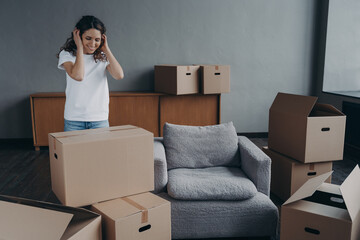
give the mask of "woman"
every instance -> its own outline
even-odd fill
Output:
[[[65,121],[64,126],[64,131],[68,131],[88,129],[104,127],[109,127],[108,117],[109,111],[109,91],[106,73],[107,69],[112,77],[118,80],[122,79],[124,75],[123,69],[114,56],[109,48],[106,35],[105,36],[106,29],[103,23],[97,18],[93,16],[83,16],[76,25],[71,37],[67,39],[65,43],[60,49],[58,56],[59,60],[58,64],[58,68],[66,71],[66,99],[64,117]]]

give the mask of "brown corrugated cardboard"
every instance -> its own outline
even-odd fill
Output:
[[[101,216],[88,210],[69,207],[43,202],[1,195],[0,198],[0,239],[30,239],[43,240],[55,239],[68,240],[101,240]]]
[[[345,128],[346,116],[331,105],[321,104],[316,103],[318,97],[305,96],[282,93],[278,93],[269,111],[269,135],[268,142],[269,148],[295,159],[304,163],[334,161],[343,159],[343,155]]]
[[[99,213],[103,216],[103,233],[104,239],[113,240],[171,240],[171,215],[170,202],[167,201],[149,192],[147,193],[139,194],[99,203],[92,205],[92,210]]]
[[[192,94],[199,93],[199,75],[198,71],[200,66],[193,66],[171,65],[154,65],[155,74],[154,80],[155,86],[154,90],[157,92],[160,92],[177,95]]]
[[[302,163],[272,150],[267,147],[263,147],[262,150],[270,157],[272,161],[271,168],[271,192],[283,200],[286,200],[297,190],[309,179],[328,172],[332,170],[332,162],[308,163]],[[325,181],[331,184],[331,176]]]
[[[202,93],[205,94],[211,94],[226,93],[230,92],[230,66],[228,65],[200,65],[200,88]]]
[[[83,206],[120,197],[143,192],[152,191],[154,186],[153,134],[141,128],[129,125],[121,126],[68,132],[54,133],[49,133],[49,146],[52,189],[61,202],[65,205],[74,207]]]
[[[356,240],[360,239],[360,189],[358,185],[360,181],[360,170],[357,165],[341,186],[325,183],[323,182],[331,175],[331,171],[309,180],[301,187],[285,202],[281,208],[281,230],[280,234],[281,240],[298,239],[339,240]]]

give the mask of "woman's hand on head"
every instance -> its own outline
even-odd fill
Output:
[[[83,49],[83,46],[82,41],[80,35],[80,30],[78,29],[74,29],[73,32],[73,38],[75,43],[77,47],[77,49]]]
[[[102,40],[103,44],[101,48],[101,51],[106,53],[109,49],[108,43],[107,40],[107,36],[104,34],[102,34]]]

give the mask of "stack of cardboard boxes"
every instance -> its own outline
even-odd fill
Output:
[[[125,240],[142,239],[171,240],[171,211],[169,202],[149,192],[154,190],[153,134],[143,129],[129,125],[113,127],[69,132],[49,133],[49,147],[52,190],[64,206],[4,196],[0,196],[0,237],[6,239],[66,239],[91,240],[108,239],[112,240],[119,239]],[[21,227],[21,231],[16,231],[16,227]],[[91,211],[84,209],[77,207],[85,207]]]
[[[343,152],[346,116],[334,107],[330,105],[316,103],[317,99],[316,97],[298,95],[282,93],[278,93],[269,111],[269,126],[268,147],[264,147],[263,150],[272,160],[272,165],[271,192],[283,200],[286,200],[309,179],[332,170],[332,161],[343,160]],[[331,182],[329,177],[326,182]]]
[[[49,134],[49,146],[52,189],[60,201],[66,206],[79,207],[91,205],[91,210],[101,215],[103,224],[103,236],[107,239],[113,240],[118,239],[162,239],[167,240],[171,239],[170,203],[148,191],[154,190],[153,133],[131,125],[121,126],[88,130],[56,133]]]
[[[269,111],[269,130],[268,147],[263,147],[263,151],[272,159],[271,192],[283,200],[287,200],[281,208],[281,230],[280,235],[281,239],[359,239],[359,232],[360,214],[358,214],[360,198],[360,189],[351,194],[348,190],[357,186],[351,185],[360,180],[360,172],[357,167],[348,178],[345,187],[329,184],[331,180],[332,162],[343,159],[343,154],[346,116],[331,105],[316,103],[317,97],[304,96],[282,93],[278,93]],[[357,201],[357,207],[350,209],[348,205]],[[341,191],[342,187],[346,191]]]
[[[195,94],[199,93],[206,94],[217,94],[230,92],[230,65],[158,65],[154,65],[155,75],[155,91],[174,95]]]

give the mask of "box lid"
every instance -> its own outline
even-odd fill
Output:
[[[147,192],[145,193],[139,194],[116,199],[99,203],[93,205],[93,207],[97,209],[112,219],[117,220],[123,218],[146,211],[164,204],[168,204],[169,202],[151,193]]]
[[[202,68],[213,68],[214,70],[218,70],[219,67],[223,67],[230,68],[230,65],[213,64],[212,64],[195,64],[193,65],[197,65],[201,67]]]
[[[357,164],[350,174],[344,181],[341,185],[340,188],[341,193],[350,216],[353,221],[355,220],[356,216],[359,212],[360,208],[360,189],[359,185],[360,181],[360,170],[358,165]]]
[[[296,95],[292,94],[284,93],[279,92],[276,97],[270,108],[270,111],[282,112],[286,114],[296,115],[305,117],[309,116],[318,98],[317,97],[309,96]]]
[[[0,200],[0,239],[37,239],[41,240],[56,239],[60,239],[64,233],[73,216],[72,214],[50,210],[42,208],[19,204],[15,202],[11,202]]]
[[[129,125],[124,125],[122,126],[118,126],[106,128],[91,129],[85,130],[74,131],[66,132],[50,133],[48,134],[56,138],[56,140],[63,144],[81,142],[80,143],[97,141],[107,139],[107,140],[115,138],[124,137],[131,135],[132,136],[147,134],[153,134],[148,131],[144,129],[135,126]]]
[[[200,67],[201,66],[195,65],[183,65],[167,64],[161,64],[159,65],[154,65],[154,68],[162,68],[166,67],[171,68],[186,68],[188,70],[192,69],[196,69]]]
[[[359,167],[357,164],[354,169],[344,181],[340,187],[340,190],[349,214],[352,221],[354,221],[356,217],[359,212],[360,208],[359,201],[360,203],[360,188],[358,187],[360,180],[360,172]],[[283,205],[286,205],[299,200],[303,199],[312,195],[323,183],[332,173],[332,171],[310,179],[291,196]]]

